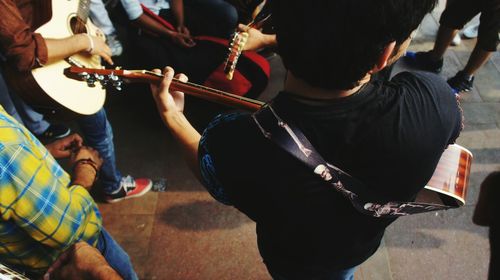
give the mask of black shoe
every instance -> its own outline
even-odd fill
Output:
[[[459,71],[455,76],[451,78],[447,81],[450,86],[454,91],[454,93],[467,92],[471,90],[473,86],[474,76],[469,77],[462,72],[464,71]]]
[[[404,58],[406,62],[412,66],[413,66],[422,70],[436,73],[440,73],[442,71],[443,63],[443,59],[441,59],[437,61],[433,61],[430,57],[430,51],[428,52],[411,52],[407,51]]]
[[[71,133],[71,129],[61,124],[52,124],[41,134],[37,135],[37,137],[42,138],[48,141],[62,138],[69,135]]]

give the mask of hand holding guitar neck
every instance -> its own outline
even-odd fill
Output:
[[[64,71],[66,76],[72,79],[86,82],[89,87],[96,87],[96,83],[100,83],[102,87],[110,85],[121,91],[121,89],[124,81],[129,82],[156,83],[160,82],[164,78],[162,74],[151,71],[143,70],[100,69],[84,68],[72,66]],[[249,111],[256,111],[265,103],[260,101],[200,85],[185,81],[179,75],[179,79],[174,78],[170,86],[170,90],[179,91],[203,99],[217,103]]]

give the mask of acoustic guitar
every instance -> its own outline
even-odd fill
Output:
[[[48,111],[66,109],[79,114],[88,115],[96,113],[104,104],[106,95],[105,89],[98,87],[89,87],[74,80],[66,78],[63,74],[64,70],[72,65],[83,67],[96,68],[101,68],[101,60],[99,56],[85,53],[79,53],[62,60],[51,62],[30,72],[21,73],[10,69],[6,74],[9,84],[23,100],[37,108]],[[64,38],[80,33],[87,33],[93,36],[104,37],[103,33],[88,20],[90,0],[65,0],[63,1],[54,1],[52,8],[52,16],[51,20],[38,28],[35,32],[40,33],[45,38],[57,39]]]
[[[0,280],[29,280],[31,279],[22,274],[0,263]]]
[[[417,202],[436,203],[442,203],[454,207],[463,206],[465,203],[473,155],[468,149],[456,144],[448,146],[442,155],[431,179],[417,197]],[[64,71],[68,77],[78,80],[84,81],[88,84],[93,84],[99,81],[102,86],[112,85],[117,86],[120,90],[123,82],[134,82],[157,83],[163,78],[163,75],[155,72],[144,70],[130,70],[88,69],[73,66]],[[253,112],[259,110],[265,103],[260,101],[236,95],[219,90],[188,82],[184,82],[174,79],[171,85],[171,89],[181,91],[187,94],[210,101]]]

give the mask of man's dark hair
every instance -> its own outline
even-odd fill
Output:
[[[313,86],[328,89],[353,89],[369,70],[375,65],[380,55],[388,43],[395,41],[398,46],[405,41],[421,22],[424,16],[434,8],[437,0],[312,0],[308,1],[288,0],[273,0],[273,20],[276,30],[279,52],[283,59],[286,68],[296,76]]]

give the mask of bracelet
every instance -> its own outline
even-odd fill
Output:
[[[95,162],[92,159],[88,158],[84,158],[76,161],[73,165],[72,170],[74,174],[75,172],[75,170],[78,165],[83,164],[87,164],[93,168],[95,172],[95,177],[94,182],[98,179],[99,173],[99,171],[97,167]]]
[[[91,35],[87,34],[89,33],[83,33],[87,36],[88,40],[89,38],[90,46],[86,51],[90,53],[93,51],[94,47],[94,43],[92,38]]]

